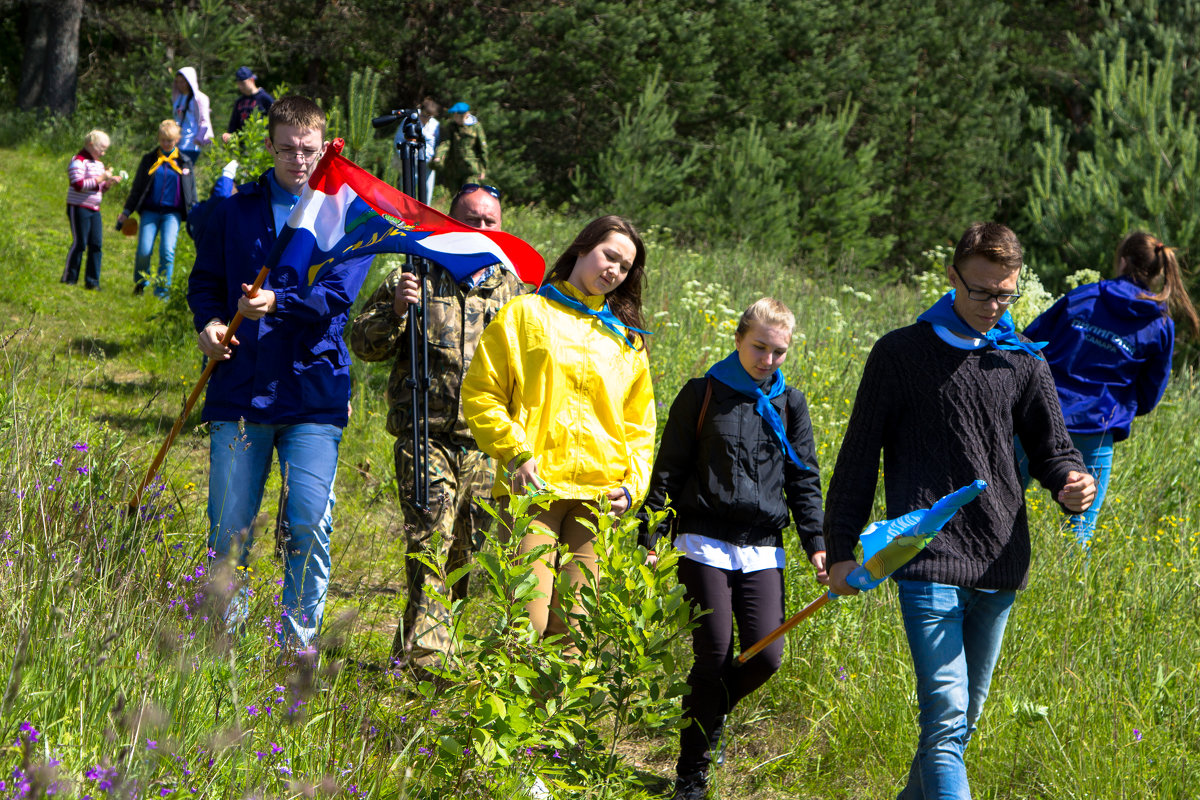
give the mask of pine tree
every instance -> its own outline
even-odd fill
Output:
[[[682,143],[675,129],[678,113],[667,102],[667,88],[662,79],[661,69],[656,69],[647,81],[636,103],[626,104],[609,145],[597,158],[595,168],[575,179],[576,196],[583,206],[596,211],[607,208],[618,209],[644,222],[665,222],[666,209],[679,201],[696,167],[697,150]]]
[[[1042,141],[1034,144],[1039,165],[1032,177],[1028,209],[1033,257],[1041,262],[1042,275],[1056,290],[1067,273],[1088,267],[1107,273],[1113,248],[1125,233],[1141,227],[1174,246],[1200,253],[1200,134],[1194,113],[1175,103],[1176,63],[1170,45],[1162,61],[1154,61],[1147,53],[1130,67],[1123,42],[1112,57],[1099,55],[1100,86],[1094,91],[1091,106],[1091,147],[1072,156],[1067,147],[1068,132],[1052,123],[1048,111],[1042,111]]]

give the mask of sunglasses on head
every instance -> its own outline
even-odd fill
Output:
[[[456,196],[461,196],[469,194],[479,190],[483,190],[498,200],[501,200],[501,190],[496,187],[489,185],[474,183],[465,183],[461,187]]]

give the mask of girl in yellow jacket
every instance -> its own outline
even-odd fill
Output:
[[[480,448],[506,468],[498,470],[492,494],[499,499],[531,488],[551,490],[558,498],[540,513],[520,544],[522,553],[544,544],[566,544],[575,558],[562,569],[574,587],[582,581],[585,568],[596,574],[593,535],[581,522],[593,517],[587,506],[607,497],[614,514],[626,513],[646,492],[652,460],[656,422],[641,310],[645,249],[640,236],[628,219],[607,215],[588,224],[556,262],[546,282],[537,294],[520,296],[509,302],[483,332],[461,389],[464,415]],[[563,618],[548,611],[562,607],[554,591],[553,564],[543,559],[533,568],[544,597],[529,607],[531,622],[540,633],[552,635],[567,631]]]

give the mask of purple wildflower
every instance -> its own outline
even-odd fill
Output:
[[[73,445],[73,449],[79,452],[87,452],[88,448],[88,444],[84,442],[77,442]]]
[[[33,744],[39,741],[39,733],[30,722],[26,721],[20,725],[20,730],[28,744]]]

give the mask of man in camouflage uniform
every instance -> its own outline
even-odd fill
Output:
[[[472,502],[474,497],[489,498],[493,475],[490,459],[478,450],[462,415],[460,389],[481,332],[504,304],[523,290],[517,275],[497,264],[481,270],[460,283],[441,267],[432,263],[425,281],[428,314],[429,434],[429,511],[421,512],[411,504],[413,476],[411,391],[407,384],[410,373],[406,311],[421,300],[418,281],[412,274],[394,270],[368,300],[351,327],[350,343],[354,354],[366,361],[394,360],[389,379],[387,430],[396,438],[394,452],[400,500],[403,509],[408,553],[425,552],[449,574],[466,563],[479,529],[487,525],[488,516]],[[467,580],[465,576],[448,591],[441,578],[417,559],[406,558],[408,601],[393,643],[392,658],[423,667],[437,663],[449,649],[451,620],[445,607],[429,596],[434,592],[457,599],[466,595]],[[449,215],[470,226],[486,230],[501,229],[500,199],[484,188],[455,195]]]
[[[483,182],[486,178],[488,161],[487,142],[482,126],[474,115],[469,113],[470,105],[459,101],[448,110],[452,117],[442,128],[434,159],[430,164],[450,191],[457,192],[462,185],[471,182]]]

